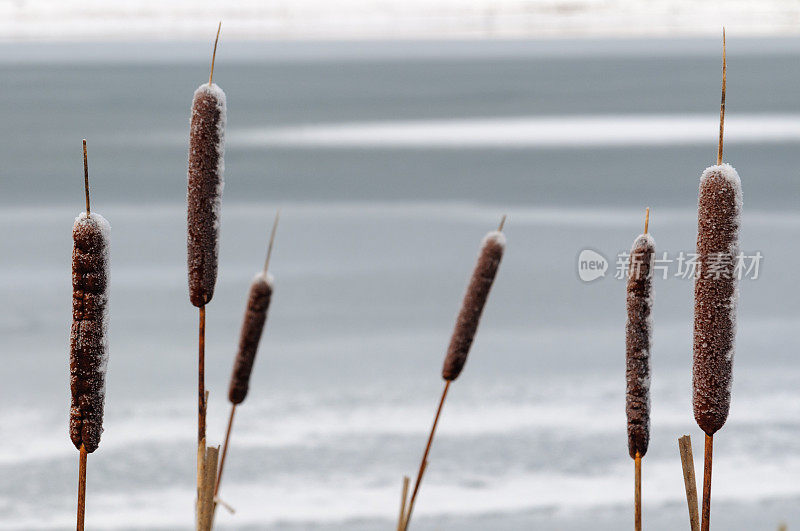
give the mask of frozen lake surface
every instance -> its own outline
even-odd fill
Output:
[[[668,43],[564,42],[565,55],[539,43],[509,46],[415,43],[405,60],[395,44],[358,53],[349,45],[282,45],[288,54],[218,55],[215,79],[228,93],[229,122],[219,281],[208,311],[207,384],[210,390],[209,438],[220,443],[227,414],[227,383],[249,281],[262,264],[270,224],[278,206],[283,210],[272,263],[276,291],[247,402],[239,409],[221,495],[238,514],[217,513],[220,528],[295,530],[369,530],[390,528],[399,502],[401,476],[414,473],[442,384],[439,373],[456,312],[482,236],[507,212],[508,248],[467,366],[448,399],[415,515],[416,529],[621,529],[632,521],[632,463],[627,454],[624,407],[624,282],[614,278],[616,257],[641,232],[646,205],[659,252],[694,252],[698,176],[715,158],[720,60],[715,40]],[[0,139],[1,187],[0,326],[3,356],[0,421],[7,443],[0,452],[0,529],[68,529],[74,525],[76,453],[67,436],[71,224],[83,206],[81,138],[88,138],[93,207],[112,224],[110,354],[105,428],[100,449],[89,458],[87,527],[109,529],[191,529],[194,491],[196,311],[188,302],[185,267],[186,136],[192,91],[207,77],[207,62],[185,57],[165,44],[164,59],[113,61],[114,54],[130,58],[135,48],[117,43],[94,61],[5,61]],[[786,125],[770,136],[746,125],[726,144],[725,159],[738,169],[745,192],[741,250],[764,255],[758,280],[743,280],[731,418],[715,440],[714,520],[721,529],[774,530],[780,521],[800,522],[800,364],[796,359],[800,306],[792,293],[800,253],[792,244],[799,234],[797,141],[790,118],[797,115],[797,50],[778,50],[780,41],[730,41],[727,112],[731,123]],[[702,439],[690,412],[692,283],[672,276],[655,280],[652,439],[644,464],[644,519],[649,529],[672,530],[687,524],[676,438],[691,433],[699,457]],[[489,123],[510,142],[520,119],[533,125],[523,146],[486,142],[486,129],[455,130],[470,142],[396,142],[396,124],[412,123],[420,134],[447,139],[441,124]],[[581,132],[554,146],[534,127],[548,121],[553,126],[599,120],[616,142],[596,142]],[[610,261],[607,277],[588,284],[578,280],[576,256],[589,247]],[[263,132],[324,131],[346,143],[263,141]],[[647,117],[694,126],[646,129]],[[382,146],[351,124],[386,132]],[[648,143],[624,129],[631,124],[648,134]]]

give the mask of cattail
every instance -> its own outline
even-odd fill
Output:
[[[107,358],[106,325],[107,321],[109,224],[102,216],[96,213],[82,213],[76,218],[73,228],[72,278],[73,292],[73,318],[70,337],[71,409],[70,418],[70,437],[77,450],[83,445],[88,453],[95,451],[99,445],[102,429]]]
[[[694,415],[699,427],[708,435],[712,435],[724,425],[729,412],[735,342],[738,289],[735,269],[739,251],[739,231],[742,202],[741,181],[736,171],[729,163],[710,167],[701,176],[698,206],[697,266],[695,284],[694,354],[693,361]]]
[[[652,274],[652,266],[655,250],[655,242],[648,233],[649,213],[648,207],[645,222],[645,232],[636,238],[631,249],[629,261],[626,306],[627,311],[626,332],[626,405],[629,455],[635,462],[635,530],[641,530],[641,461],[647,450],[649,442],[650,414],[650,352],[652,320],[651,315],[653,299]]]
[[[202,85],[195,91],[192,105],[189,148],[187,203],[187,256],[190,302],[199,309],[198,344],[198,390],[197,501],[196,512],[198,527],[208,508],[203,506],[202,488],[206,478],[205,462],[206,458],[206,410],[205,371],[205,336],[206,306],[212,299],[217,276],[220,216],[220,205],[223,187],[224,155],[226,116],[226,99],[223,90],[213,83],[214,64],[221,23],[215,40],[208,83]]]
[[[739,234],[742,199],[741,182],[735,168],[722,162],[727,68],[726,59],[725,32],[723,28],[723,75],[717,164],[706,169],[701,176],[698,203],[697,265],[695,284],[693,371],[693,408],[696,421],[705,434],[703,494],[701,521],[701,531],[710,531],[711,493],[711,482],[713,462],[713,436],[724,424],[729,413],[736,328],[736,312],[738,299],[737,264],[739,257]]]
[[[226,115],[226,100],[224,92],[215,83],[204,83],[194,93],[191,116],[187,201],[188,205],[188,268],[190,300],[197,308],[206,305],[213,297],[217,274],[220,216],[220,205],[224,182],[223,176]]]
[[[626,305],[627,309],[626,334],[626,410],[628,422],[628,443],[629,453],[632,458],[645,456],[649,441],[650,409],[650,349],[652,330],[651,314],[653,298],[652,278],[651,269],[655,251],[655,242],[649,234],[642,234],[634,241],[630,254]]]
[[[479,324],[480,318],[502,258],[505,246],[505,235],[498,230],[487,234],[483,240],[481,250],[461,307],[451,339],[443,366],[442,377],[448,381],[455,380],[460,374],[466,362],[469,351]]]
[[[259,343],[263,330],[273,290],[273,278],[268,272],[260,272],[254,278],[251,284],[240,336],[238,351],[230,381],[229,390],[229,399],[232,404],[239,404],[245,400],[248,391],[250,377]]]
[[[70,378],[71,400],[69,427],[70,438],[79,452],[77,531],[84,530],[87,455],[98,449],[102,432],[105,394],[105,380],[108,357],[106,335],[109,274],[109,258],[110,226],[106,219],[90,210],[90,199],[86,139],[83,146],[86,211],[76,218],[73,227],[72,280],[72,322],[70,334]]]
[[[251,284],[241,330],[239,343],[229,387],[229,399],[232,403],[214,491],[215,496],[219,491],[237,405],[243,402],[247,395],[249,387],[249,382],[259,344],[263,331],[273,291],[273,278],[268,272],[280,211],[277,211],[270,236],[266,259],[263,270],[256,274]]]
[[[505,221],[504,215],[498,230],[488,233],[483,240],[476,265],[474,269],[458,316],[445,359],[442,374],[445,384],[436,412],[431,430],[426,445],[406,512],[399,519],[397,528],[405,531],[408,527],[424,473],[427,467],[427,460],[441,413],[450,385],[462,371],[479,324],[480,318],[494,280],[505,249],[505,237],[502,231]]]

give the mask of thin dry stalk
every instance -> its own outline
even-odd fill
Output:
[[[698,501],[691,439],[689,435],[678,438],[678,442],[682,465],[691,531],[700,531],[700,527],[698,509]]]
[[[215,58],[217,47],[219,36],[221,28],[221,20],[218,25],[218,29],[215,40],[213,52],[209,80],[209,85],[212,84],[214,69],[215,62]]]
[[[198,348],[198,443],[206,439],[206,423],[205,374],[205,333],[206,313],[205,306],[199,307]]]
[[[403,531],[405,523],[406,507],[407,502],[410,479],[408,476],[403,476],[403,482],[400,509],[397,528],[397,531]]]
[[[634,460],[635,464],[635,531],[642,531],[642,519],[641,496],[641,456],[637,453]]]
[[[431,447],[435,432],[449,388],[451,380],[446,380],[445,384],[436,412],[433,423],[426,445],[421,461],[420,466],[409,503],[408,508],[403,527],[403,531],[407,530],[412,514],[415,502],[428,461],[427,460]]]
[[[86,483],[86,476],[87,458],[88,454],[85,447],[81,445],[79,456],[79,470],[78,493],[77,520],[77,531],[84,531],[85,509]]]
[[[725,29],[723,26],[723,55],[722,78],[722,86],[720,110],[720,117],[719,136],[717,160],[717,165],[722,164],[723,156],[723,141],[724,127],[725,109],[726,87],[726,75],[727,71],[726,56],[726,44]]]
[[[86,139],[83,139],[83,152],[84,164],[85,190],[86,212],[88,218],[90,214],[90,199],[89,186],[88,167],[87,146]]]
[[[198,432],[197,455],[197,515],[198,529],[202,529],[200,523],[202,512],[202,492],[206,466],[206,412],[207,394],[205,390],[205,325],[206,315],[205,306],[199,307],[199,327],[198,331],[199,335],[198,346]]]
[[[710,531],[710,518],[711,496],[711,483],[712,473],[713,451],[713,435],[705,435],[704,467],[703,494],[702,507],[702,512],[701,531]]]
[[[219,489],[225,462],[229,441],[234,419],[237,404],[232,404],[230,412],[221,456],[220,460],[219,469],[217,475],[214,493],[215,497],[219,493]]]

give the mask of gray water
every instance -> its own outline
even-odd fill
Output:
[[[615,257],[641,232],[645,205],[652,208],[650,228],[659,249],[674,254],[695,249],[697,179],[716,154],[716,130],[705,144],[576,148],[335,148],[236,145],[237,132],[253,128],[457,118],[716,113],[719,105],[719,43],[707,41],[554,41],[546,43],[308,43],[221,47],[214,77],[227,93],[229,126],[219,280],[208,314],[207,384],[210,391],[209,438],[221,443],[227,414],[226,388],[248,283],[263,261],[268,229],[277,208],[283,209],[272,265],[277,287],[248,399],[239,409],[221,495],[238,513],[218,513],[218,527],[248,529],[385,530],[396,516],[402,474],[414,473],[441,387],[440,363],[480,240],[507,213],[508,248],[465,373],[451,389],[415,514],[416,529],[621,529],[631,524],[633,466],[627,455],[624,408],[624,282],[613,278]],[[110,354],[104,442],[89,459],[87,525],[96,529],[189,529],[193,525],[196,311],[188,302],[185,275],[185,138],[192,91],[207,77],[206,42],[193,57],[184,45],[80,45],[75,56],[53,47],[1,46],[0,215],[3,222],[0,277],[2,354],[0,482],[0,529],[66,529],[74,525],[76,453],[67,436],[67,333],[70,315],[71,220],[83,209],[81,138],[88,138],[93,207],[113,224]],[[728,423],[715,439],[714,518],[717,529],[771,529],[800,520],[800,404],[797,389],[798,303],[794,293],[798,235],[796,141],[726,144],[725,157],[743,176],[745,202],[741,249],[764,254],[760,278],[742,281],[733,405]],[[644,512],[648,529],[680,529],[687,521],[676,438],[688,432],[702,456],[702,435],[692,420],[690,386],[692,284],[688,279],[655,280],[652,441],[644,463]],[[798,50],[786,41],[730,41],[728,115],[796,113]],[[576,257],[586,247],[602,252],[611,262],[607,277],[587,284],[577,278]]]

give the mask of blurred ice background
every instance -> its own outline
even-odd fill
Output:
[[[238,513],[218,512],[220,529],[367,530],[392,528],[403,476],[414,473],[442,383],[438,374],[457,308],[481,238],[507,212],[508,249],[465,372],[451,390],[417,507],[416,530],[622,529],[632,522],[632,461],[627,457],[624,409],[624,283],[613,278],[615,257],[641,232],[645,205],[652,208],[650,227],[661,252],[693,251],[698,177],[715,158],[720,77],[720,25],[728,26],[728,139],[724,156],[743,176],[745,203],[742,249],[764,254],[759,280],[743,281],[732,411],[715,444],[714,522],[719,529],[770,530],[800,521],[800,363],[796,360],[800,310],[796,296],[800,114],[797,102],[800,4],[796,2],[581,1],[363,2],[56,2],[0,2],[0,117],[0,245],[0,377],[0,529],[68,529],[74,525],[76,453],[67,436],[67,338],[70,315],[70,232],[73,218],[83,207],[81,138],[88,138],[92,205],[112,222],[111,354],[104,440],[89,462],[87,526],[94,529],[191,529],[194,491],[196,311],[188,302],[185,273],[185,178],[189,108],[192,92],[207,76],[213,31],[224,20],[214,79],[228,92],[229,124],[219,283],[208,316],[209,437],[220,443],[227,413],[227,383],[249,280],[262,263],[269,226],[278,206],[283,212],[272,263],[277,288],[248,399],[239,410],[221,495]],[[673,277],[656,281],[651,448],[644,462],[644,515],[648,529],[672,530],[687,526],[676,437],[690,432],[700,456],[702,439],[690,411],[692,282]],[[612,262],[607,277],[586,285],[577,278],[576,258],[585,247],[601,252]]]

